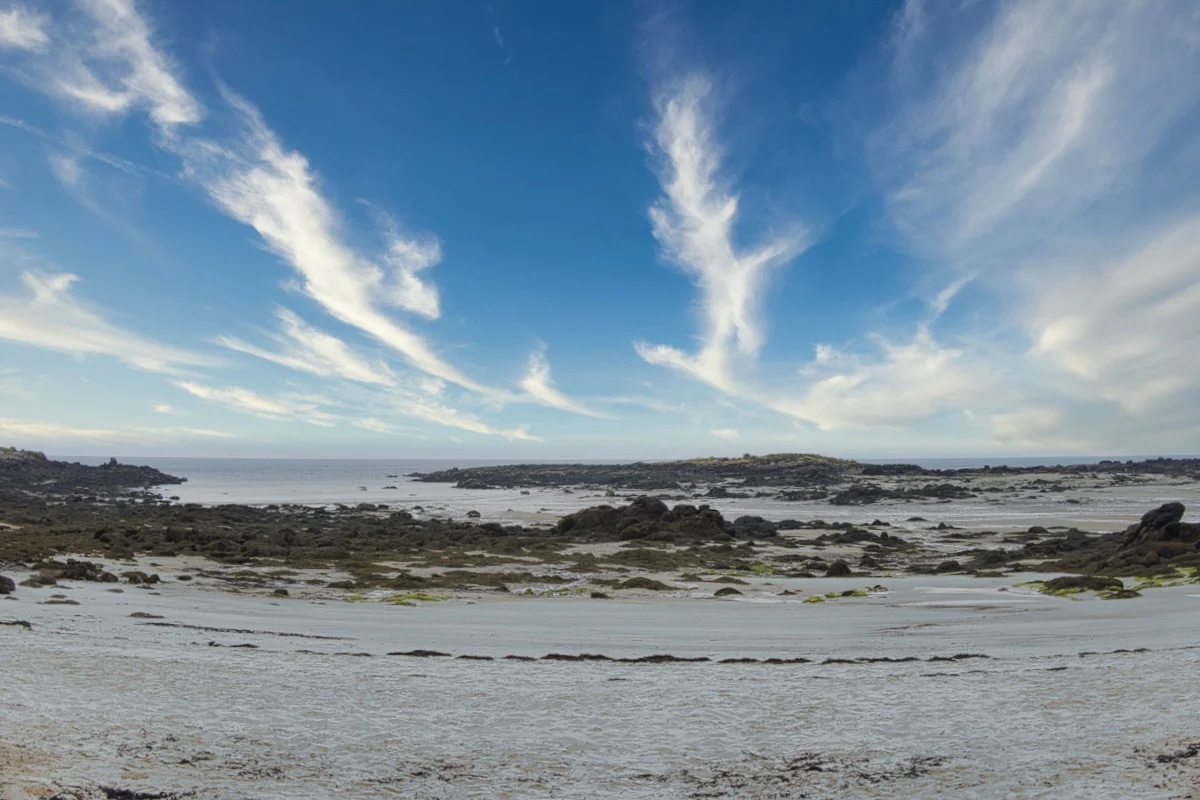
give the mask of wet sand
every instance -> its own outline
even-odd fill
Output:
[[[25,591],[19,600],[0,601],[0,619],[27,619],[33,630],[0,625],[7,685],[0,715],[5,797],[105,797],[99,786],[203,798],[372,797],[1009,797],[1182,798],[1195,788],[1190,745],[1200,704],[1184,679],[1200,666],[1194,623],[1200,602],[1198,586],[1156,589],[1135,602],[1047,597],[1016,586],[1020,579],[916,576],[890,579],[886,594],[803,604],[813,584],[829,590],[861,588],[862,580],[751,579],[737,598],[523,598],[494,595],[407,606],[241,595],[176,581],[146,589],[87,583]],[[658,654],[711,659],[700,663],[625,663],[540,660],[549,653],[641,657]],[[719,663],[733,658],[807,658],[799,664]],[[41,605],[52,594],[65,594],[79,606]],[[416,649],[448,653],[446,657],[387,656]]]

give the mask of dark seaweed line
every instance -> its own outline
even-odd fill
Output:
[[[934,656],[922,659],[914,656],[902,657],[863,657],[854,659],[828,658],[820,661],[802,657],[783,658],[779,657],[758,658],[746,657],[734,657],[717,659],[706,656],[678,656],[670,654],[658,654],[636,657],[614,657],[602,654],[590,653],[571,654],[554,652],[540,657],[517,655],[508,655],[500,657],[470,654],[453,655],[443,651],[416,649],[417,650],[387,652],[386,656],[418,658],[452,658],[456,660],[483,661],[494,661],[501,660],[526,662],[541,661],[564,662],[604,662],[618,664],[660,664],[685,663],[792,665],[800,664],[823,665],[862,665],[867,664],[924,662],[928,663],[964,661],[970,659],[990,659],[988,655],[976,653],[960,653],[948,656]],[[359,652],[346,652],[326,655],[349,655],[363,657],[371,654]],[[304,650],[298,652],[317,655],[314,651]]]
[[[250,635],[263,635],[324,640],[336,640],[343,641],[351,637],[326,636],[321,635],[244,629],[221,628],[170,622],[147,622],[139,624],[161,627],[168,627],[188,629],[219,633],[230,633]]]

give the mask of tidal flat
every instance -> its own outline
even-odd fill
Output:
[[[26,466],[26,479],[0,476],[0,572],[13,583],[0,602],[4,702],[0,704],[0,798],[122,797],[705,798],[977,797],[1190,798],[1200,790],[1199,704],[1186,679],[1200,667],[1194,527],[1169,502],[1200,502],[1200,482],[1191,470],[971,475],[940,479],[973,493],[948,500],[904,495],[930,483],[927,476],[886,476],[870,481],[894,494],[844,506],[827,501],[864,480],[854,473],[824,487],[825,498],[778,500],[782,492],[815,491],[813,484],[747,489],[728,479],[649,493],[585,484],[477,489],[387,476],[414,501],[313,506],[185,504],[164,497],[185,487],[131,491],[111,472],[101,486],[77,471],[71,485],[47,483],[47,466]],[[548,518],[535,525],[505,518],[502,509],[525,503]]]

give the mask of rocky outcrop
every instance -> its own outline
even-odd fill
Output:
[[[561,518],[555,529],[556,534],[583,541],[612,541],[645,540],[683,543],[720,541],[774,537],[777,532],[776,525],[759,517],[744,516],[730,523],[716,510],[704,505],[679,504],[671,508],[656,498],[644,496],[634,499],[628,506],[616,507],[605,505],[590,507]]]
[[[1191,543],[1200,542],[1200,524],[1182,522],[1186,508],[1181,502],[1170,502],[1144,514],[1139,523],[1127,529],[1122,542],[1122,549],[1134,548],[1156,542],[1176,542]]]
[[[854,484],[830,498],[829,503],[836,505],[861,505],[874,503],[883,500],[941,500],[964,499],[976,496],[970,490],[954,484],[942,483],[904,489],[889,489],[873,484]]]
[[[40,493],[97,492],[107,493],[121,490],[183,483],[186,479],[169,475],[151,467],[120,464],[115,458],[100,466],[90,466],[77,463],[50,460],[40,452],[0,448],[0,488],[35,489]]]
[[[1140,521],[1122,532],[1103,536],[1089,536],[1077,531],[1068,531],[1068,535],[1057,541],[1070,546],[1070,551],[1053,565],[1063,570],[1105,575],[1176,575],[1179,569],[1190,570],[1200,569],[1200,524],[1182,522],[1186,507],[1180,502],[1170,502],[1144,514]],[[1052,545],[1053,540],[1024,547],[1022,552],[1045,553]]]
[[[10,594],[16,591],[16,584],[14,580],[6,576],[0,575],[0,595],[5,595]]]

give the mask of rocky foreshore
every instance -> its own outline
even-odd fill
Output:
[[[642,495],[622,504],[589,506],[564,515],[551,525],[503,525],[472,513],[461,519],[420,517],[404,507],[370,503],[351,506],[179,504],[138,489],[115,488],[181,481],[148,468],[111,464],[93,468],[50,461],[39,455],[17,457],[0,486],[0,565],[32,571],[31,585],[53,585],[60,580],[154,582],[151,574],[132,568],[135,557],[203,559],[225,567],[230,585],[279,589],[298,584],[348,592],[380,589],[401,592],[493,590],[524,591],[533,585],[602,594],[613,589],[668,590],[723,579],[730,595],[739,576],[880,578],[906,574],[1002,575],[1031,571],[1076,573],[1119,579],[1100,588],[1110,594],[1126,589],[1120,577],[1140,578],[1133,584],[1194,579],[1200,569],[1200,525],[1183,522],[1184,506],[1175,502],[1150,512],[1126,533],[1099,534],[1068,527],[1032,527],[1020,533],[962,529],[913,517],[903,529],[879,520],[860,522],[795,519],[770,520],[754,515],[728,516],[702,502],[674,502]],[[959,491],[949,484],[920,483],[906,490],[890,490],[875,499],[900,501],[919,491],[937,497]],[[89,556],[129,563],[123,568],[88,567]],[[847,469],[845,463],[828,460],[808,464],[817,471]],[[323,570],[332,577],[312,581],[297,570]],[[19,589],[0,580],[0,592]]]

